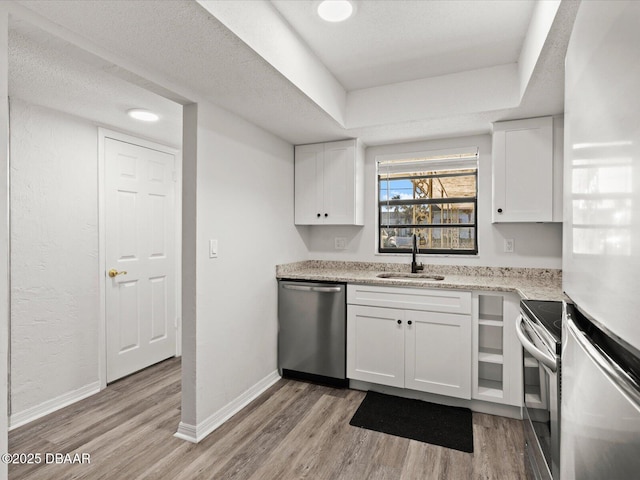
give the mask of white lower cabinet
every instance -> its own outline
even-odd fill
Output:
[[[405,357],[405,329],[403,324],[404,316],[404,310],[354,305],[348,305],[347,310],[347,377],[364,381],[398,387],[404,387]]]
[[[471,399],[471,319],[469,315],[414,311],[405,311],[407,322],[405,334],[405,388],[461,398]]]
[[[347,308],[347,377],[357,380],[467,399],[471,398],[471,357],[472,325],[470,311],[471,292],[458,292],[402,288],[348,285],[348,297],[351,301],[365,303],[368,296],[377,305],[388,303],[391,307],[349,304]],[[410,302],[411,309],[397,308],[401,299],[408,296],[418,301]]]

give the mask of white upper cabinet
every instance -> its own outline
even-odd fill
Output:
[[[493,180],[493,203],[492,222],[562,222],[562,161],[563,121],[549,116],[520,120],[494,123],[492,152],[493,160],[492,172]]]
[[[364,158],[363,149],[356,139],[350,140],[318,144],[295,146],[295,225],[363,225],[364,207]]]

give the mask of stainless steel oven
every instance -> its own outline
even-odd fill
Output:
[[[524,414],[525,447],[530,475],[537,480],[559,480],[560,451],[560,361],[562,302],[523,300],[521,304],[521,314],[517,321],[516,332],[523,348]]]

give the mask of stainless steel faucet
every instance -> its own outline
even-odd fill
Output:
[[[423,270],[424,266],[421,262],[419,265],[416,261],[416,255],[418,251],[417,242],[417,235],[413,234],[412,252],[411,273],[416,273]]]

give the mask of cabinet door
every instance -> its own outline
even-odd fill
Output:
[[[502,123],[494,125],[493,144],[493,222],[549,222],[553,220],[553,117],[543,117]]]
[[[325,144],[323,165],[324,173],[324,182],[323,187],[324,205],[322,214],[325,224],[354,224],[355,218],[355,140],[335,142]]]
[[[471,315],[450,314],[414,311],[406,311],[405,364],[405,387],[411,389],[455,397],[471,399]]]
[[[404,387],[404,336],[405,324],[403,311],[395,309],[348,305],[347,312],[347,378],[391,386]]]
[[[324,148],[323,144],[314,144],[310,145],[295,146],[295,197],[294,201],[295,215],[295,224],[302,225],[307,225],[320,224],[324,223],[323,190],[323,168]]]

